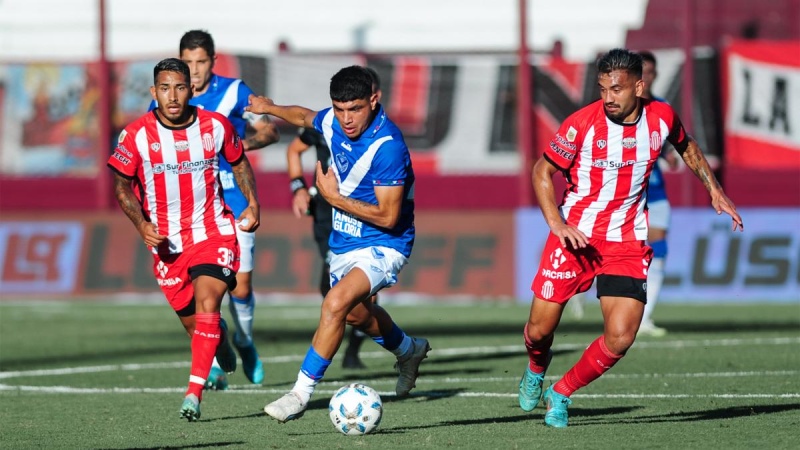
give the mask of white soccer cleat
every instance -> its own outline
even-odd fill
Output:
[[[652,321],[642,322],[637,332],[637,336],[662,337],[667,334],[667,330],[664,328],[656,326]]]
[[[281,423],[300,418],[304,413],[308,405],[303,403],[299,396],[293,391],[291,391],[282,397],[265,406],[264,410],[266,414],[272,417]]]
[[[411,338],[413,349],[410,356],[404,359],[398,358],[395,367],[398,372],[398,378],[396,386],[396,395],[401,396],[405,396],[409,394],[410,390],[415,387],[415,382],[419,373],[419,366],[423,359],[427,358],[427,354],[431,349],[428,340],[423,338]]]

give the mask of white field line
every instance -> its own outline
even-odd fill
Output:
[[[167,388],[77,388],[66,386],[12,386],[0,384],[0,391],[23,392],[50,394],[185,394],[185,387]],[[570,398],[597,399],[648,399],[652,400],[665,399],[706,398],[719,399],[789,399],[800,398],[800,393],[762,394],[743,394],[574,394]],[[456,393],[439,391],[418,391],[411,394],[411,397],[424,398],[452,397],[469,398],[517,398],[518,393],[498,392],[460,392]],[[286,388],[250,389],[230,389],[220,393],[223,395],[236,394],[267,394],[274,395],[286,393]],[[328,396],[336,392],[336,389],[317,389],[314,394]],[[387,391],[377,391],[383,397],[393,397],[395,392]]]
[[[133,371],[183,368],[190,367],[190,361],[110,365],[92,366],[51,369],[0,372],[0,379],[24,377],[51,376],[120,371]],[[785,345],[800,344],[800,337],[782,337],[776,338],[696,340],[652,341],[636,342],[631,350],[654,348],[685,348],[708,347],[725,347],[745,345]],[[438,349],[432,350],[431,356],[452,356],[519,352],[522,356],[525,352],[524,346],[520,345],[464,347]],[[302,354],[260,358],[268,364],[299,362],[305,358]],[[587,344],[561,344],[553,346],[553,351],[562,351],[583,350]],[[365,352],[360,355],[363,359],[388,358],[392,356],[387,352]]]

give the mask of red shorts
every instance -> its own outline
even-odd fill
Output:
[[[191,268],[202,265],[220,266],[222,276],[235,275],[239,268],[239,246],[235,234],[230,236],[221,236],[208,239],[190,247],[180,254],[154,255],[154,264],[153,269],[156,279],[170,306],[177,312],[189,306],[193,299],[194,293],[190,272]]]
[[[646,303],[646,284],[647,272],[652,256],[652,249],[642,241],[615,242],[590,238],[586,248],[574,250],[570,247],[562,247],[558,237],[550,233],[544,247],[538,270],[533,280],[531,288],[536,298],[562,304],[574,295],[589,290],[596,276],[598,280],[598,296],[618,296],[636,298]]]

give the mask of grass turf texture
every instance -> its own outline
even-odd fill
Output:
[[[263,415],[263,406],[291,388],[317,322],[318,306],[257,305],[255,339],[265,364],[266,378],[261,387],[249,384],[240,370],[230,377],[231,390],[204,394],[201,421],[187,424],[178,413],[188,377],[190,353],[188,338],[166,304],[131,305],[84,302],[12,303],[0,303],[0,440],[4,449],[33,448],[155,449],[208,448],[318,449],[323,448],[446,448],[471,449],[556,448],[626,449],[659,448],[703,449],[796,448],[800,416],[800,305],[659,305],[655,320],[671,332],[664,338],[640,338],[628,354],[610,373],[573,395],[569,429],[558,430],[544,427],[542,406],[527,414],[517,406],[517,383],[527,361],[521,334],[529,306],[498,303],[462,306],[385,306],[409,333],[429,338],[433,348],[411,397],[400,400],[393,395],[395,377],[391,355],[367,341],[361,351],[368,369],[362,372],[344,371],[338,354],[312,401],[303,419],[281,425]],[[343,384],[360,381],[381,392],[385,409],[383,420],[375,435],[348,437],[336,432],[328,418],[327,404],[331,394]],[[584,347],[602,332],[600,313],[596,301],[587,305],[587,317],[577,322],[566,312],[556,337],[553,360],[545,385],[555,381],[578,359]]]

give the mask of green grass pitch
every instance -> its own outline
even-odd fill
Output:
[[[625,358],[603,377],[574,394],[568,429],[546,429],[541,405],[528,414],[517,406],[517,384],[527,361],[521,334],[529,306],[492,303],[477,305],[384,305],[407,332],[428,338],[433,348],[410,398],[394,397],[393,357],[370,341],[362,347],[366,371],[344,371],[337,356],[311,401],[310,408],[302,419],[281,425],[264,415],[263,406],[291,388],[317,322],[319,306],[306,304],[296,306],[259,304],[256,311],[256,341],[265,365],[266,378],[262,386],[250,385],[240,371],[230,376],[231,390],[204,394],[201,421],[192,424],[179,419],[178,412],[188,378],[190,354],[188,338],[166,303],[42,302],[0,302],[0,446],[5,449],[50,448],[111,449],[248,449],[350,449],[354,448],[463,449],[792,449],[800,447],[800,304],[706,305],[660,304],[654,319],[671,332],[664,338],[640,338]],[[329,396],[340,386],[357,380],[373,387],[383,396],[385,413],[376,434],[359,437],[341,436],[330,423],[327,410]],[[559,378],[603,328],[596,300],[580,322],[566,313],[556,336],[553,361],[545,385]]]

